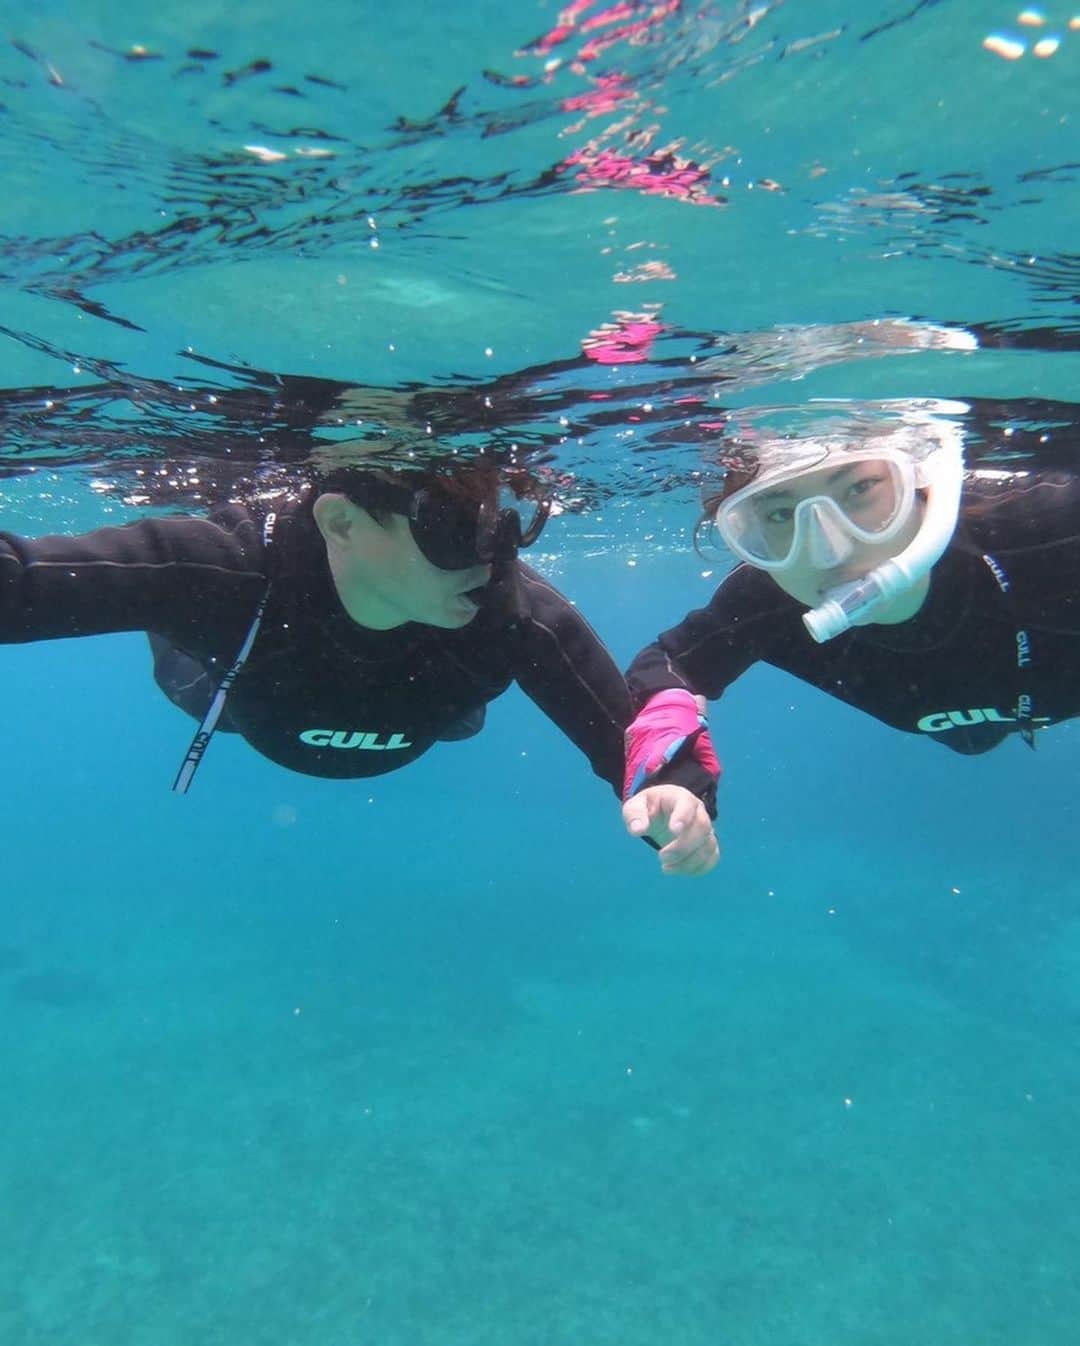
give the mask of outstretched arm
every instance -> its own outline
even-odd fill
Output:
[[[244,510],[224,511],[222,521],[191,518],[156,518],[76,536],[58,535],[29,539],[0,532],[0,643],[16,643],[118,631],[155,630],[191,647],[205,640],[213,626],[234,621],[237,604],[246,613],[266,586],[256,526]]]
[[[627,729],[623,818],[631,835],[643,837],[659,848],[662,872],[690,876],[708,872],[718,860],[719,848],[711,820],[716,811],[716,790],[721,770],[708,733],[704,699],[685,690],[675,689],[654,694]]]
[[[631,834],[647,837],[661,848],[660,863],[666,873],[699,874],[708,872],[717,863],[719,848],[711,820],[716,817],[716,791],[721,771],[706,722],[706,696],[717,696],[761,654],[749,618],[762,606],[755,598],[762,577],[741,566],[724,580],[707,607],[693,612],[637,655],[628,672],[628,682],[636,713],[627,731],[627,766],[624,783],[624,819]],[[766,612],[771,591],[765,587]]]
[[[624,765],[624,733],[633,713],[624,677],[598,635],[564,595],[519,561],[518,566],[524,611],[516,629],[517,646],[514,675],[522,689],[588,758],[595,772],[621,794]]]

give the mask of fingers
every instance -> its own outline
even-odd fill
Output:
[[[638,837],[648,834],[652,821],[652,812],[650,808],[650,790],[644,790],[633,796],[623,804],[622,812],[625,825],[630,835]]]
[[[662,873],[686,877],[698,876],[710,871],[719,860],[719,845],[707,812],[701,800],[681,786],[663,785],[646,788],[624,803],[622,813],[629,834],[636,837],[648,835],[660,848],[659,857]]]
[[[707,873],[713,869],[719,860],[719,845],[715,833],[706,817],[704,826],[691,829],[662,849],[658,854],[663,874],[683,877],[696,877]]]
[[[669,833],[673,838],[661,849],[659,857],[663,873],[694,876],[708,872],[717,862],[719,855],[719,845],[706,809],[700,800],[688,791],[681,788],[666,797],[669,808],[667,823]]]
[[[673,834],[678,835],[703,820],[708,826],[708,817],[700,800],[689,791],[680,788],[674,801],[668,812],[668,827]]]

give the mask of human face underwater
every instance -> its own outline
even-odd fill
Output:
[[[920,530],[926,504],[916,488],[914,467],[908,455],[878,451],[875,455],[846,453],[809,470],[804,466],[768,470],[723,502],[716,513],[716,526],[728,548],[746,562],[769,573],[780,588],[811,609],[817,607],[833,591],[864,576],[908,547]],[[873,621],[890,622],[905,620],[918,610],[928,586],[925,581],[893,603],[881,605],[873,611]]]

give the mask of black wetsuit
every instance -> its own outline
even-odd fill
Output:
[[[819,646],[800,620],[807,608],[783,592],[767,574],[742,563],[727,575],[707,607],[694,612],[637,655],[627,675],[637,707],[659,690],[678,686],[715,699],[756,660],[772,664],[899,729],[920,734],[964,754],[984,753],[1024,726],[1016,712],[1022,696],[1030,696],[1031,722],[1036,728],[1080,714],[1080,478],[1061,474],[978,471],[967,476],[958,528],[948,550],[932,571],[928,595],[917,615],[902,624],[859,626]]]
[[[137,629],[153,633],[157,665],[176,649],[191,657],[190,668],[207,671],[210,691],[235,660],[269,584],[269,599],[257,638],[227,698],[228,724],[260,753],[287,768],[321,777],[346,778],[379,775],[411,763],[440,739],[461,737],[482,722],[483,708],[515,681],[587,756],[596,773],[620,789],[629,698],[623,678],[600,640],[565,597],[520,562],[512,562],[513,608],[494,592],[466,627],[450,631],[414,622],[388,631],[372,631],[353,622],[339,601],[308,498],[279,507],[269,547],[263,542],[263,514],[235,504],[204,518],[155,518],[81,535],[26,539],[0,533],[0,644]],[[201,714],[210,695],[189,706],[175,681],[169,694],[194,714]]]

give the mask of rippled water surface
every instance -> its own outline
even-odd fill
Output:
[[[1037,26],[983,4],[690,6],[663,0],[654,4],[462,7],[451,22],[409,7],[326,6],[317,24],[285,7],[190,8],[133,21],[108,4],[77,21],[60,5],[20,15],[3,55],[6,424],[2,458],[10,471],[57,460],[125,474],[132,459],[301,464],[328,442],[392,440],[391,453],[452,444],[462,451],[549,452],[585,493],[635,498],[711,466],[718,434],[739,432],[758,410],[825,397],[957,396],[991,399],[990,425],[1051,422],[1067,429],[1077,330],[1075,79],[1080,37],[1065,10]],[[1028,49],[1010,61],[986,44],[1010,33]],[[1033,51],[1059,37],[1053,56]]]

